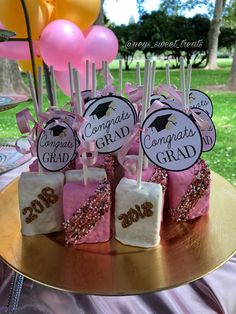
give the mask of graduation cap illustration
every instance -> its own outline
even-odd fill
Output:
[[[173,125],[176,125],[176,118],[174,114],[166,114],[168,115],[159,116],[150,124],[148,128],[155,128],[157,132],[159,132],[165,129],[169,130],[170,129],[171,129]]]
[[[112,114],[113,110],[114,112],[116,108],[116,105],[112,102],[114,101],[110,101],[103,103],[99,104],[96,108],[90,115],[91,116],[96,116],[98,120],[99,119],[100,119],[107,115],[107,116]]]
[[[64,127],[60,125],[56,125],[54,126],[49,129],[52,133],[54,137],[60,136],[64,136],[65,134],[66,127]]]

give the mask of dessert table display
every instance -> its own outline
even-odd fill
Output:
[[[14,313],[21,299],[24,277],[48,287],[83,295],[112,296],[125,296],[156,293],[196,281],[219,267],[235,254],[235,210],[236,198],[235,189],[225,180],[210,170],[205,161],[200,158],[202,152],[211,151],[216,141],[216,131],[212,120],[213,106],[209,98],[204,109],[200,108],[202,97],[206,97],[201,91],[191,90],[191,65],[188,66],[187,78],[185,82],[184,61],[181,57],[180,67],[181,91],[170,85],[160,85],[155,91],[155,62],[145,61],[144,85],[134,86],[128,82],[122,90],[122,61],[119,67],[119,91],[113,86],[107,63],[103,64],[105,87],[97,91],[96,80],[96,65],[92,63],[92,90],[81,91],[78,71],[69,66],[71,100],[59,109],[56,91],[54,68],[50,68],[52,83],[53,106],[43,113],[42,98],[42,72],[39,76],[39,100],[37,99],[30,74],[27,74],[35,110],[36,120],[27,108],[17,113],[16,120],[22,136],[14,143],[17,151],[37,157],[26,171],[18,172],[19,176],[2,190],[0,197],[3,207],[0,211],[0,237],[1,243],[0,256],[16,273],[12,285],[8,306]],[[28,139],[29,147],[24,147],[24,139]],[[164,98],[152,101],[152,96]]]
[[[48,258],[41,253],[48,249],[39,244],[48,240],[57,252],[63,248],[57,237],[36,236],[32,241],[26,240],[25,244],[19,232],[19,223],[16,222],[16,228],[8,231],[6,225],[1,231],[1,256],[5,261],[0,263],[0,311],[5,311],[8,300],[14,273],[8,266],[26,275],[20,297],[18,313],[62,313],[71,312],[76,313],[78,309],[82,312],[103,313],[119,313],[123,310],[127,313],[182,313],[226,313],[233,314],[236,309],[235,295],[236,291],[235,283],[236,257],[232,258],[217,270],[191,283],[163,291],[148,293],[142,293],[149,285],[149,291],[164,289],[157,284],[170,281],[167,271],[168,267],[173,272],[173,267],[178,266],[175,276],[175,280],[179,277],[178,273],[185,274],[191,280],[196,279],[200,276],[190,278],[193,274],[192,271],[198,269],[200,271],[215,258],[219,266],[235,252],[235,236],[227,239],[226,223],[233,226],[232,219],[227,214],[235,207],[236,195],[235,190],[231,185],[218,175],[214,174],[214,188],[221,190],[213,201],[214,206],[221,205],[222,223],[214,226],[220,215],[220,211],[216,210],[216,216],[210,216],[207,225],[209,230],[201,230],[202,224],[191,226],[197,232],[203,231],[212,239],[216,236],[214,244],[208,243],[203,235],[198,237],[192,247],[187,247],[191,252],[190,256],[183,255],[182,261],[180,256],[178,261],[170,260],[166,266],[158,258],[158,254],[149,251],[146,258],[144,256],[139,260],[131,256],[140,254],[134,250],[132,254],[126,250],[123,254],[111,254],[111,258],[117,255],[121,264],[114,264],[113,275],[115,270],[125,271],[125,265],[127,265],[126,271],[120,279],[113,278],[114,284],[126,286],[127,290],[113,291],[106,291],[108,296],[97,296],[92,294],[106,294],[100,290],[106,285],[101,283],[102,279],[109,277],[106,270],[109,264],[103,266],[97,263],[92,251],[83,253],[91,256],[95,270],[100,268],[96,275],[101,287],[95,282],[94,288],[99,290],[85,293],[74,293],[59,290],[79,290],[74,287],[61,286],[62,281],[80,284],[78,269],[74,272],[72,268],[76,269],[77,265],[72,265],[71,273],[67,279],[63,273],[62,261]],[[13,188],[15,184],[13,180],[23,171],[28,169],[29,163],[0,176],[1,199],[6,192]],[[169,246],[181,248],[182,243],[188,244],[189,240],[187,227],[182,224],[178,231],[178,235],[169,234]],[[145,263],[149,257],[157,257],[149,265],[157,274],[161,274],[160,267],[163,275],[159,278],[153,274],[145,278]],[[8,252],[3,253],[7,237],[13,235],[14,241]],[[186,257],[190,261],[196,260],[193,269],[183,261]],[[46,280],[41,285],[39,278],[41,272],[41,277],[48,276],[48,280],[54,280],[54,283]],[[30,263],[30,257],[24,250],[27,246],[31,248],[32,263]],[[0,222],[6,214],[1,201]],[[28,277],[33,277],[28,271],[39,272],[32,282]],[[14,219],[16,215],[13,208],[8,214]],[[51,288],[57,280],[60,281],[56,289]],[[74,258],[73,263],[78,262],[78,266],[84,262]],[[53,273],[49,274],[47,267],[54,267]],[[140,295],[126,296],[123,294],[131,294],[132,288],[134,293]],[[225,240],[225,245],[221,248],[220,243]],[[2,238],[2,232],[6,232],[7,236]],[[219,256],[224,254],[229,249],[226,255],[230,252],[228,256]],[[34,263],[38,258],[41,264]],[[185,280],[181,279],[178,284],[182,284]],[[201,254],[205,255],[202,262]],[[204,276],[209,269],[201,274]],[[60,273],[55,270],[60,267]],[[133,269],[129,264],[133,262]],[[107,258],[105,252],[104,262]],[[119,294],[124,296],[112,296]],[[86,276],[90,276],[86,271]]]

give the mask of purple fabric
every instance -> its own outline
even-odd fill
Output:
[[[225,264],[219,269],[199,280],[187,285],[177,288],[159,292],[137,296],[131,296],[111,297],[79,295],[60,291],[40,285],[29,280],[25,279],[19,304],[18,313],[23,314],[65,314],[69,313],[116,314],[122,313],[129,314],[143,314],[156,313],[171,314],[175,313],[180,314],[211,314],[215,313],[220,314],[236,314],[236,255],[230,261]],[[8,299],[13,272],[4,264],[0,261],[0,313],[4,313]]]

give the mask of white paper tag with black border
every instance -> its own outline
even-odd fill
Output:
[[[69,112],[65,111],[55,111],[55,113],[54,118],[50,119],[46,124],[46,125],[53,122],[53,121],[62,119],[62,121],[66,123],[67,123],[71,128],[73,124],[76,117]],[[76,151],[79,145],[80,145],[80,141],[79,139],[76,131],[74,131],[75,136],[76,140]],[[76,156],[76,152],[72,158],[73,160]]]
[[[190,110],[192,111],[197,115],[198,115],[201,120],[208,124],[208,126],[203,128],[198,124],[197,124],[199,128],[202,138],[203,142],[203,152],[207,152],[211,150],[214,146],[216,141],[216,130],[213,122],[209,115],[202,109],[201,109],[194,108]],[[196,123],[197,123],[194,118],[190,111],[189,117]]]
[[[90,90],[85,90],[81,91],[81,96],[83,100],[84,104],[85,104],[91,99],[92,95],[92,91]]]
[[[156,100],[160,101],[161,102],[167,99],[166,98],[164,95],[160,95],[154,94],[152,96],[151,94],[150,101],[150,105],[152,105],[152,103]]]
[[[84,110],[86,110],[94,101],[98,99],[99,98],[92,98],[88,100],[84,105]]]
[[[148,110],[147,109],[146,116],[147,116],[153,112],[157,110],[168,108],[172,108],[169,105],[163,102],[160,102],[156,104],[154,104],[154,101]],[[141,119],[141,112],[140,110],[138,117],[139,115],[139,122]]]
[[[193,89],[191,89],[190,92],[189,96],[189,100],[190,108],[199,108],[203,110],[211,117],[212,117],[213,113],[213,105],[211,100],[208,95],[203,92],[199,90]]]
[[[165,99],[164,101],[163,99],[163,104],[166,104],[167,105],[171,108],[179,110],[182,110],[182,105],[175,101],[177,100],[174,99]]]
[[[130,135],[135,124],[137,120],[137,115],[135,109],[131,103],[125,99],[121,97],[117,96],[105,96],[96,100],[85,110],[84,115],[86,122],[84,122],[81,128],[82,134],[84,140],[95,140],[98,152],[104,154],[108,154],[116,151],[120,149],[127,140]]]
[[[194,165],[198,160],[202,151],[202,140],[200,132],[198,128],[188,115],[178,110],[172,109],[162,109],[154,112],[147,117],[144,122],[142,128],[144,131],[140,133],[141,144],[145,154],[154,164],[164,169],[171,171],[182,171],[187,169]]]
[[[37,144],[37,153],[38,159],[43,168],[49,171],[57,171],[61,170],[67,166],[73,157],[75,153],[76,147],[76,138],[73,130],[68,124],[64,122],[60,122],[53,120],[46,125],[44,131],[40,135]]]

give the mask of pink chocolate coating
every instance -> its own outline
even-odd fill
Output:
[[[168,171],[168,204],[173,213],[180,204],[183,197],[187,192],[190,186],[194,179],[196,171],[200,170],[199,162],[190,168],[184,171],[178,172],[174,172]],[[210,198],[210,186],[203,196],[199,199],[194,207],[190,209],[187,218],[190,220],[206,214],[207,214],[209,210]]]
[[[99,184],[99,182],[91,182],[86,186],[81,182],[75,183],[66,183],[64,186],[63,195],[63,199],[64,217],[66,221],[73,216],[72,215],[89,199],[89,197],[93,195]],[[76,244],[87,243],[107,242],[110,238],[110,211],[109,209],[90,231],[87,235],[82,238],[83,239],[78,240]]]
[[[155,166],[151,164],[150,163],[147,169],[143,169],[142,174],[142,181],[146,182],[150,181],[155,170]],[[127,179],[132,179],[137,180],[137,174],[132,174],[126,170],[125,169],[124,177],[129,178]]]
[[[134,141],[129,151],[128,150],[128,155],[138,155],[139,153],[139,142]]]

